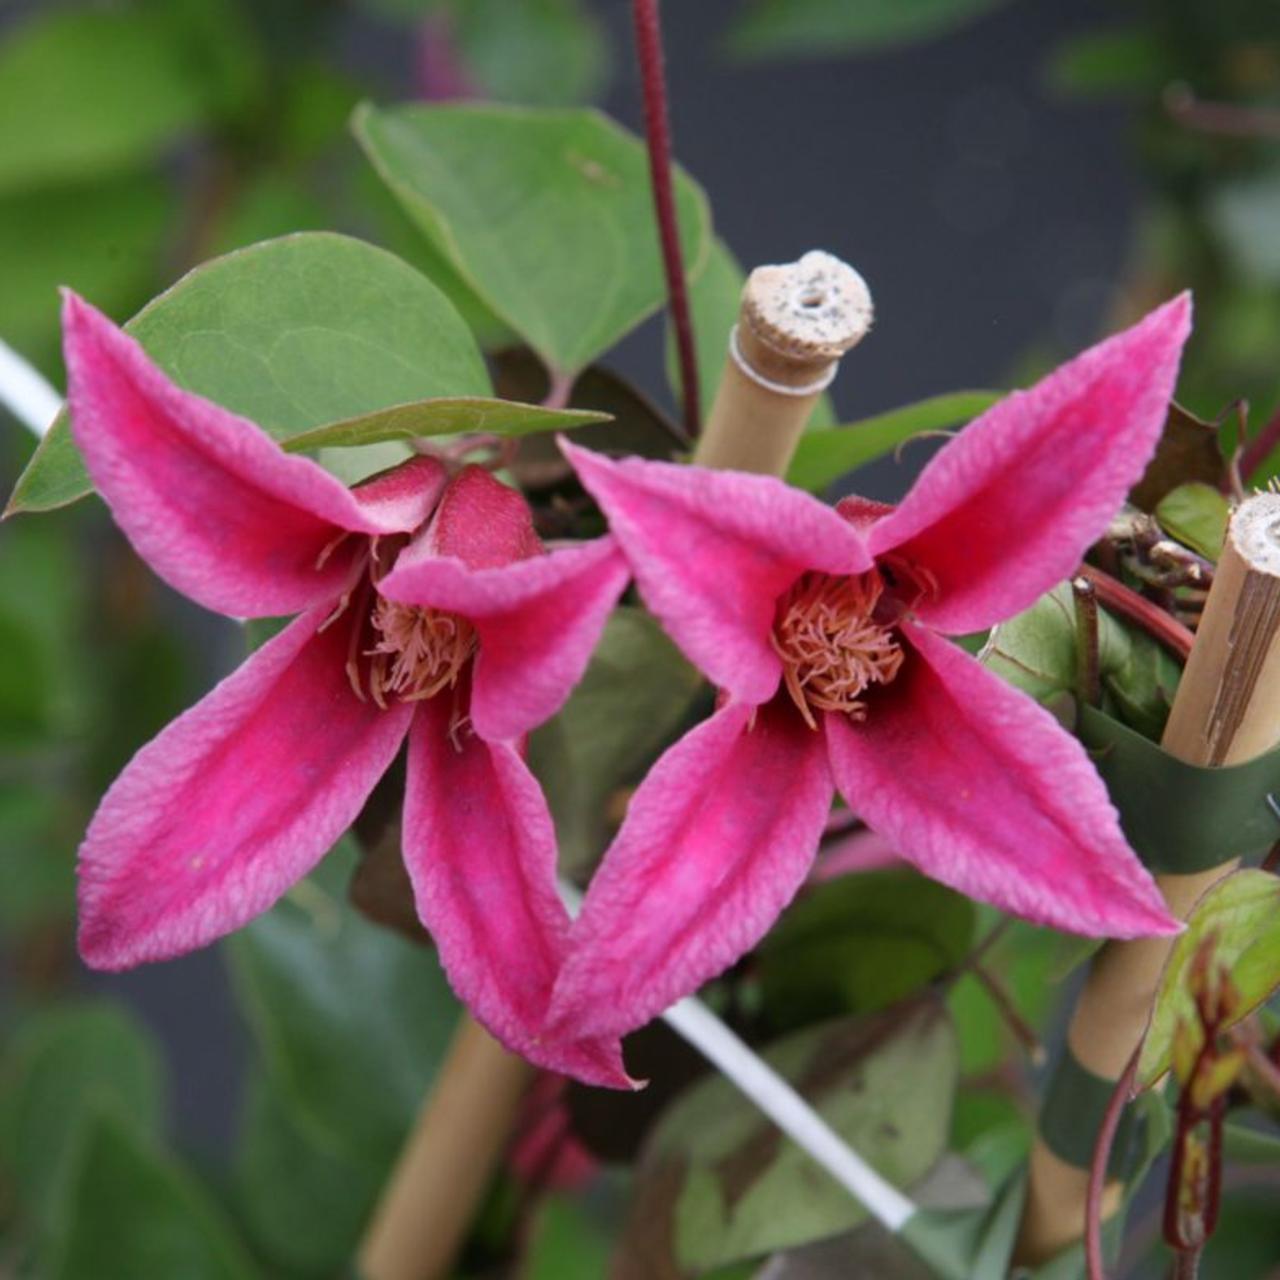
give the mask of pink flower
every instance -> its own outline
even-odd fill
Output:
[[[1153,881],[1126,844],[1106,791],[1080,744],[1029,698],[991,674],[944,636],[977,631],[1015,614],[1072,572],[1141,474],[1158,441],[1190,319],[1185,295],[990,410],[937,453],[898,508],[848,498],[833,509],[773,478],[640,461],[614,462],[567,444],[564,450],[609,519],[647,604],[691,660],[724,692],[719,710],[667,751],[634,795],[626,818],[591,885],[552,1002],[552,1028],[583,1034],[621,1033],[638,1026],[728,966],[761,938],[806,876],[837,788],[855,813],[921,871],[965,893],[1036,921],[1081,933],[1127,937],[1176,931]]]
[[[626,566],[610,538],[544,554],[522,497],[476,467],[450,477],[439,460],[418,457],[351,490],[313,462],[287,454],[257,426],[172,384],[133,341],[80,299],[68,294],[63,319],[74,434],[95,485],[136,550],[167,583],[207,608],[236,617],[300,616],[136,755],[102,800],[79,853],[80,949],[87,964],[113,970],[177,955],[210,942],[262,913],[313,867],[353,821],[376,782],[408,740],[403,846],[419,909],[455,988],[479,1020],[504,1043],[538,1063],[595,1082],[626,1085],[616,1039],[546,1039],[542,1030],[552,984],[566,953],[569,919],[555,889],[555,834],[543,795],[522,759],[522,736],[557,710],[580,675],[627,577]]]

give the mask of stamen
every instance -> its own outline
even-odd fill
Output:
[[[779,601],[772,642],[784,665],[784,679],[788,692],[810,728],[818,728],[814,710],[844,713],[859,721],[865,718],[866,708],[862,695],[872,684],[887,684],[896,676],[904,657],[890,625],[877,620],[875,614],[885,587],[879,574],[873,570],[865,574],[835,577],[819,573],[804,574]],[[913,573],[909,576],[913,586],[919,586],[922,580]]]
[[[364,655],[370,659],[369,682],[370,693],[379,707],[385,707],[388,695],[406,701],[424,700],[455,684],[476,648],[476,634],[470,623],[457,615],[434,609],[401,604],[379,597],[372,613],[372,622],[379,639]]]

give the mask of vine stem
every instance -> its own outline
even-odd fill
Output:
[[[679,363],[684,427],[690,439],[697,436],[700,425],[700,397],[693,329],[674,194],[671,139],[659,5],[659,0],[633,0],[632,6],[638,63],[641,77],[652,189]]]
[[[1192,632],[1155,604],[1131,589],[1117,579],[1092,565],[1082,564],[1077,571],[1077,577],[1087,580],[1094,589],[1098,603],[1122,616],[1151,636],[1185,663],[1190,653],[1194,638]]]
[[[1133,1053],[1109,1100],[1096,1140],[1090,1168],[1085,1213],[1085,1246],[1088,1280],[1106,1280],[1101,1242],[1102,1202],[1107,1179],[1107,1167],[1122,1114],[1129,1097],[1130,1089],[1137,1072],[1140,1050],[1140,1045]]]
[[[1239,473],[1242,480],[1247,483],[1252,474],[1261,466],[1280,441],[1280,411],[1265,424],[1253,438],[1242,442],[1237,463]]]

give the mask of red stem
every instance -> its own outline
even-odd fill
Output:
[[[1108,574],[1090,565],[1082,564],[1077,571],[1077,576],[1086,578],[1094,586],[1099,603],[1128,620],[1146,632],[1184,663],[1189,656],[1194,639],[1193,633],[1156,605]]]
[[[659,0],[633,0],[633,14],[638,61],[642,82],[652,189],[680,370],[684,426],[690,438],[697,437],[700,425],[700,397],[692,321],[675,204],[672,170],[672,148],[659,9]]]
[[[1108,1162],[1124,1108],[1128,1101],[1130,1088],[1136,1075],[1140,1049],[1141,1045],[1132,1055],[1110,1098],[1096,1140],[1089,1175],[1085,1217],[1085,1248],[1088,1280],[1106,1280],[1101,1241],[1101,1214]]]
[[[1242,444],[1237,463],[1239,474],[1246,484],[1252,475],[1265,461],[1276,446],[1280,444],[1280,412],[1277,412],[1259,431],[1253,438]]]

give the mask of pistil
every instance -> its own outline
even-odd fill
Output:
[[[436,609],[400,604],[379,596],[370,617],[378,641],[364,653],[370,660],[368,680],[370,694],[378,705],[385,708],[390,696],[407,702],[425,700],[456,684],[476,648],[476,634],[470,623],[457,615]]]
[[[904,656],[891,625],[876,620],[876,612],[885,588],[879,574],[875,571],[838,578],[816,572],[803,575],[779,601],[772,642],[784,665],[784,680],[789,694],[809,726],[817,729],[816,711],[839,712],[861,721],[867,713],[863,695],[871,685],[890,683],[900,668]]]

